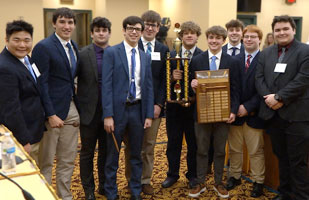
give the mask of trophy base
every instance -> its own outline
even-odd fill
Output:
[[[184,107],[188,107],[192,104],[191,103],[188,99],[188,101],[184,100],[169,100],[166,102],[171,103],[175,103],[179,104]]]

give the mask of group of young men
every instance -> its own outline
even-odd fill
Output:
[[[154,11],[146,11],[141,17],[129,16],[123,20],[123,29],[124,40],[120,44],[110,47],[111,23],[107,18],[95,17],[90,25],[93,42],[79,51],[75,42],[71,39],[76,23],[73,11],[67,8],[58,8],[53,15],[54,34],[36,44],[32,52],[32,58],[28,56],[32,48],[33,26],[21,20],[8,23],[6,30],[6,46],[0,55],[0,122],[7,126],[25,149],[37,162],[43,175],[50,184],[53,163],[55,155],[57,160],[56,175],[57,194],[64,200],[72,199],[70,187],[77,149],[79,124],[82,147],[80,154],[80,175],[86,199],[95,200],[95,189],[93,163],[94,153],[98,141],[98,174],[99,178],[98,193],[110,199],[118,199],[116,182],[119,156],[119,148],[124,141],[126,156],[126,176],[131,195],[130,199],[142,199],[141,193],[154,194],[151,182],[154,160],[154,149],[158,130],[162,116],[166,114],[166,127],[168,139],[167,150],[168,168],[167,177],[162,183],[163,188],[171,187],[179,178],[180,159],[184,134],[187,144],[187,171],[186,176],[190,190],[188,196],[195,198],[207,190],[205,182],[209,167],[209,157],[213,157],[215,183],[213,188],[221,198],[228,198],[230,190],[241,184],[242,156],[243,143],[246,143],[250,159],[250,170],[253,186],[251,197],[262,196],[265,171],[263,129],[270,134],[274,152],[278,158],[280,178],[279,194],[273,199],[309,199],[308,148],[309,134],[306,130],[308,125],[309,117],[307,110],[309,90],[309,47],[297,41],[294,37],[296,27],[292,18],[288,16],[278,16],[273,19],[272,28],[277,43],[261,52],[259,50],[263,35],[261,29],[255,25],[244,26],[239,20],[232,20],[226,24],[226,29],[220,26],[212,26],[205,31],[209,50],[204,52],[195,45],[202,31],[197,24],[191,21],[181,23],[179,37],[182,41],[180,56],[189,58],[190,98],[194,96],[199,83],[195,76],[195,71],[208,70],[229,69],[231,109],[229,119],[225,122],[201,124],[197,123],[195,102],[193,98],[189,107],[184,107],[179,104],[166,102],[166,59],[168,47],[158,42],[155,37],[159,30],[161,19],[159,14]],[[172,88],[178,79],[183,86],[183,62],[178,70],[175,62],[171,61]],[[229,175],[227,184],[222,183],[226,141],[229,145]],[[77,77],[77,93],[75,94],[74,78]],[[175,56],[177,52],[171,51],[171,57]],[[228,36],[229,40],[227,45],[223,46]]]

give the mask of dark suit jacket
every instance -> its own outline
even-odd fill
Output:
[[[128,96],[130,80],[129,75],[129,69],[124,44],[123,42],[119,44],[108,48],[104,52],[103,60],[102,81],[102,98],[103,114],[103,118],[109,117],[113,117],[115,124],[118,124],[122,119],[125,111],[127,98]],[[154,114],[154,103],[151,68],[151,58],[145,54],[145,52],[139,49],[140,60],[141,68],[140,72],[141,80],[140,78],[141,94],[141,105],[142,109],[141,112],[142,116],[141,117],[143,124],[146,118],[153,118]]]
[[[160,105],[164,106],[166,94],[166,60],[167,52],[169,51],[168,47],[164,45],[156,40],[155,43],[154,52],[160,52],[160,54],[161,60],[159,61],[152,60],[151,64],[152,72],[153,83],[154,97],[154,104],[156,105]],[[145,51],[141,40],[140,39],[138,44],[139,48]],[[162,109],[161,112],[161,117],[163,113],[164,113]]]
[[[264,101],[261,102],[259,116],[263,119],[267,120],[272,118],[275,114],[277,112],[282,119],[293,122],[294,121],[309,121],[309,46],[294,39],[292,44],[286,53],[282,63],[286,63],[287,65],[285,73],[278,73],[274,72],[275,67],[278,60],[278,45],[274,45],[262,51],[260,54],[256,71],[256,86],[258,93],[262,96],[269,94],[273,94],[277,93],[281,97],[284,104],[281,108],[276,111],[269,108]]]
[[[55,114],[63,120],[66,119],[70,107],[70,103],[75,94],[74,79],[72,76],[69,60],[62,45],[56,36],[57,35],[53,34],[45,39],[39,42],[34,48],[32,54],[32,58],[41,72],[41,83],[40,87],[42,95],[43,103],[46,114],[47,117]],[[77,44],[73,41],[71,41],[75,50],[77,58],[77,67],[79,58]]]
[[[93,44],[91,44],[81,49],[79,53],[80,57],[80,61],[77,70],[76,76],[78,77],[77,88],[77,98],[79,106],[80,112],[80,120],[81,124],[88,125],[92,120],[95,114],[98,107],[98,103],[101,105],[101,102],[97,102],[99,101],[98,74],[98,69],[96,55],[95,50]]]
[[[43,132],[45,128],[44,123],[44,111],[41,100],[39,90],[37,84],[28,70],[23,64],[5,48],[0,55],[0,124],[3,123],[7,128],[11,130],[18,141],[23,145],[36,143],[40,141],[43,135]]]
[[[240,53],[238,54],[244,54],[245,52],[245,50],[243,44],[241,44]],[[227,48],[228,44],[227,44],[222,47],[222,51],[227,54],[227,50],[229,50]]]
[[[171,99],[174,100],[176,99],[176,93],[174,91],[174,86],[176,83],[176,81],[172,81],[174,82],[171,82]],[[203,52],[202,50],[197,47],[196,48],[192,56],[191,60],[198,55]],[[175,70],[177,66],[177,62],[174,60],[172,60],[171,63],[171,77],[172,75],[173,70]],[[192,67],[190,63],[189,68],[189,79],[190,81],[190,77],[194,76],[193,68]],[[189,82],[189,97],[191,97],[195,96],[195,95],[191,87]],[[184,91],[184,82],[182,78],[181,83],[181,91]],[[176,55],[176,51],[172,51],[171,54],[171,58],[174,58]],[[184,67],[182,62],[180,62],[180,69],[183,70],[184,70]],[[181,93],[181,98],[185,97],[184,96],[184,92]],[[182,53],[180,50],[180,55],[182,55]]]
[[[258,58],[260,53],[257,53],[255,57],[253,59],[247,72],[245,72],[245,53],[241,53],[235,56],[235,58],[239,60],[238,65],[240,73],[240,104],[243,104],[248,113],[248,116],[242,117],[236,117],[236,118],[235,122],[231,125],[243,125],[245,121],[250,127],[255,128],[261,129],[264,128],[264,123],[262,119],[258,117],[258,115],[260,103],[263,99],[257,92],[255,86],[255,75],[256,67],[258,62]]]
[[[232,57],[227,54],[223,52],[222,52],[219,69],[229,69],[230,81],[231,106],[231,112],[235,114],[237,114],[239,105],[239,97],[240,91],[239,80],[240,82],[239,74],[239,70],[237,60],[232,58]],[[210,70],[209,65],[209,57],[208,50],[198,55],[192,59],[190,66],[192,66],[193,72],[194,75],[196,70],[197,71]]]

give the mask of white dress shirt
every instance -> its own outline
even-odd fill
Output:
[[[237,44],[239,45],[233,46],[229,43],[228,42],[227,49],[227,54],[232,55],[233,49],[231,48],[236,47],[237,48],[235,52],[235,55],[238,55],[240,52],[241,47],[241,43]]]
[[[213,54],[208,50],[209,58],[209,67],[212,60],[212,58],[211,60],[212,56],[216,56],[216,58],[217,58],[215,62],[216,62],[217,71],[219,68],[222,54],[222,50],[215,55]]]
[[[72,67],[70,56],[69,52],[69,48],[66,46],[68,42],[69,43],[70,43],[71,46],[75,57],[75,60],[77,60],[76,53],[74,48],[71,42],[71,39],[69,42],[65,40],[64,40],[55,33],[56,36],[59,40],[63,47],[65,51],[69,62],[71,67]]]

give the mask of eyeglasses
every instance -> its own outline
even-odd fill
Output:
[[[254,39],[258,38],[258,36],[252,35],[245,35],[244,38],[246,39],[250,39],[248,38]]]
[[[157,24],[151,23],[145,23],[145,28],[151,28],[149,27],[153,28],[153,29],[157,27]]]
[[[126,29],[128,32],[133,32],[135,29],[135,32],[141,32],[142,30],[142,28],[137,27],[127,26]]]

